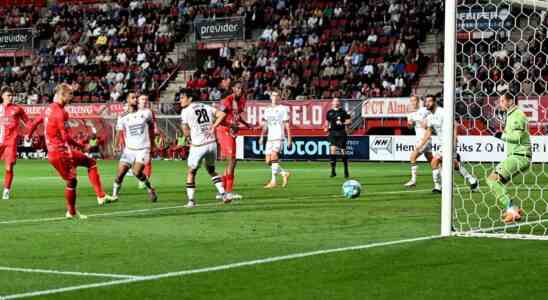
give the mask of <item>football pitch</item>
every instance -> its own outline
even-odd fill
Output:
[[[409,191],[401,185],[408,180],[409,166],[403,163],[351,163],[351,176],[363,184],[362,196],[351,201],[339,196],[344,177],[330,178],[327,162],[284,162],[283,167],[293,173],[288,188],[264,190],[263,186],[270,176],[270,170],[260,162],[239,162],[235,187],[245,198],[229,205],[219,204],[205,170],[200,170],[197,183],[197,208],[186,209],[185,182],[186,164],[180,161],[154,161],[152,181],[159,195],[159,203],[150,203],[145,192],[138,189],[135,177],[126,177],[119,202],[99,208],[84,170],[79,173],[78,202],[79,210],[90,217],[86,220],[64,220],[63,183],[46,161],[18,161],[11,201],[0,201],[0,300],[31,297],[54,299],[392,299],[491,299],[506,297],[543,299],[548,291],[545,280],[548,275],[548,243],[540,241],[463,238],[438,238],[440,223],[440,196],[431,194],[431,174],[427,165],[421,165],[418,187]],[[99,164],[105,190],[110,193],[117,162],[102,160]]]

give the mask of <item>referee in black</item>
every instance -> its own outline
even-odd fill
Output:
[[[328,126],[325,130],[328,134],[328,140],[330,143],[330,155],[331,177],[336,177],[336,172],[337,150],[339,150],[342,161],[343,161],[345,178],[349,178],[348,159],[346,154],[347,136],[347,128],[351,123],[351,117],[341,106],[341,101],[337,98],[332,99],[332,108],[327,113],[327,118]]]

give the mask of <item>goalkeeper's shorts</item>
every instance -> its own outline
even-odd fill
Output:
[[[504,160],[499,163],[496,167],[496,173],[500,175],[504,180],[509,181],[514,176],[520,175],[527,171],[530,167],[531,163],[531,156],[510,155]]]

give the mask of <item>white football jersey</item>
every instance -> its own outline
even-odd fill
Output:
[[[444,134],[443,129],[444,116],[444,111],[442,107],[437,107],[435,112],[428,115],[427,120],[427,127],[432,129],[433,133],[435,137],[437,143],[441,143],[442,142],[443,134]]]
[[[428,116],[429,114],[430,116],[430,111],[424,107],[420,107],[417,111],[413,112],[408,115],[408,120],[412,122],[414,127],[417,139],[421,139],[424,135],[425,129],[425,127],[423,127],[423,123],[425,123]]]
[[[268,130],[268,141],[284,140],[285,136],[285,122],[289,122],[289,111],[288,107],[281,105],[277,105],[273,107],[271,105],[265,109],[263,115],[263,121],[266,125]]]
[[[151,138],[149,134],[149,127],[152,121],[152,114],[150,110],[142,110],[134,112],[128,112],[118,118],[116,126],[116,130],[124,132],[125,138],[125,146],[127,149],[136,150],[149,149],[151,145]]]
[[[192,145],[199,146],[215,142],[216,138],[212,128],[215,120],[215,116],[217,109],[208,105],[200,103],[192,103],[181,111],[181,124],[185,124],[189,126]]]

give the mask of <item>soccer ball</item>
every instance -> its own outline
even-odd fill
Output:
[[[345,182],[344,183],[342,187],[342,193],[345,198],[350,199],[356,198],[360,196],[361,192],[361,185],[358,181],[354,180],[349,180]]]

